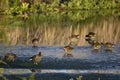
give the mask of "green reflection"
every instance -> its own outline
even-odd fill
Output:
[[[120,15],[118,10],[92,10],[90,11],[70,11],[58,13],[49,13],[33,14],[29,14],[27,19],[24,18],[20,16],[8,16],[0,15],[1,16],[0,21],[0,39],[1,43],[8,43],[12,45],[21,44],[31,44],[31,40],[36,37],[40,38],[39,39],[39,44],[42,45],[66,45],[68,42],[68,37],[72,34],[79,34],[81,37],[79,41],[78,45],[87,45],[87,44],[84,39],[86,34],[90,31],[92,31],[96,32],[98,37],[96,38],[100,41],[107,41],[115,43],[119,43],[119,39],[118,35],[120,30],[119,25],[119,15]]]

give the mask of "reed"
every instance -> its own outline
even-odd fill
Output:
[[[88,44],[85,40],[85,36],[88,32],[92,31],[96,33],[97,35],[97,40],[103,42],[104,42],[108,41],[113,43],[118,44],[120,40],[119,33],[120,35],[120,26],[119,28],[120,22],[117,20],[112,19],[110,20],[102,20],[99,25],[99,23],[95,24],[92,21],[91,23],[82,25],[78,24],[79,25],[75,26],[70,25],[72,26],[58,27],[50,26],[47,24],[41,27],[42,26],[32,27],[19,27],[9,28],[9,30],[6,30],[6,35],[8,39],[8,43],[9,41],[10,45],[23,44],[27,44],[25,45],[32,44],[31,41],[33,38],[38,37],[39,39],[39,45],[58,45],[63,46],[61,45],[66,45],[70,42],[69,41],[68,37],[73,34],[79,34],[80,36],[80,38],[78,44],[79,46],[88,45]]]
[[[9,8],[9,0],[1,0],[0,3],[0,11],[2,11]]]

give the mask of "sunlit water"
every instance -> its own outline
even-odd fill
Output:
[[[32,72],[31,70],[33,69],[36,70],[35,75],[36,75],[36,79],[40,79],[47,80],[45,79],[54,80],[68,80],[72,77],[74,78],[79,76],[81,75],[83,76],[83,80],[95,80],[99,78],[101,78],[101,80],[119,80],[120,68],[120,46],[119,44],[115,44],[117,45],[114,45],[113,52],[106,52],[103,47],[99,52],[94,52],[91,46],[73,46],[74,50],[70,53],[73,54],[73,57],[63,57],[63,56],[65,53],[63,49],[64,46],[39,46],[35,48],[30,45],[28,46],[24,45],[20,45],[12,46],[9,47],[5,45],[1,45],[0,48],[1,53],[0,56],[2,57],[5,53],[10,52],[16,53],[17,57],[14,62],[7,62],[9,66],[3,65],[0,66],[6,68],[2,72],[4,75],[11,79],[19,80],[18,76],[24,76],[29,77]],[[42,53],[42,58],[41,63],[40,61],[38,65],[34,65],[31,61],[28,60],[32,55],[36,54],[41,51]],[[12,76],[15,76],[14,79],[13,78]],[[117,76],[118,78],[118,79],[116,78]]]
[[[65,53],[63,49],[63,46],[40,46],[36,48],[34,48],[31,46],[26,46],[18,45],[20,46],[15,46],[7,48],[1,48],[1,56],[8,52],[12,52],[16,54],[17,56],[16,61],[12,63],[7,63],[10,64],[10,67],[17,68],[33,68],[50,69],[120,69],[120,51],[119,49],[120,47],[119,45],[115,45],[113,51],[114,52],[106,52],[103,47],[103,49],[102,49],[98,52],[93,51],[92,47],[90,46],[73,46],[74,50],[70,53],[73,54],[73,57],[63,57],[63,56]],[[42,59],[40,63],[37,66],[33,65],[33,64],[29,59],[32,55],[36,54],[41,51],[42,53]]]

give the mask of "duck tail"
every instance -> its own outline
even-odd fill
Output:
[[[29,58],[30,62],[32,59],[33,58]]]

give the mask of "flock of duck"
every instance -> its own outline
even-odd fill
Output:
[[[105,51],[112,51],[113,47],[114,44],[110,42],[105,42],[107,43],[97,41],[96,38],[96,33],[92,32],[89,32],[86,36],[85,34],[85,39],[93,48],[93,50],[98,52],[103,45],[105,47]],[[80,37],[79,35],[71,35],[69,38],[69,44],[63,47],[64,52],[65,50],[65,55],[64,53],[63,57],[73,57],[73,54],[72,56],[71,52],[74,48],[73,49],[72,45],[77,45],[78,42]],[[17,57],[16,54],[12,53],[7,53],[2,57],[4,58],[0,59],[0,65],[2,63],[3,64],[7,64],[4,60],[10,61],[14,62],[15,58]],[[42,58],[41,52],[37,53],[39,54],[34,55],[28,59],[31,61],[35,64],[37,65],[41,60]],[[32,41],[33,47],[37,47],[38,45],[39,39],[38,38],[34,38]]]
[[[92,46],[93,50],[97,52],[100,51],[101,47],[104,46],[105,50],[105,51],[109,51],[112,52],[113,48],[113,46],[114,44],[110,42],[101,42],[96,39],[96,33],[92,32],[90,32],[86,35],[85,36],[85,41],[86,41]],[[77,45],[77,43],[79,39],[79,35],[73,35],[69,37],[70,42],[66,47],[65,45],[64,50],[66,53],[65,52],[64,56],[70,57],[74,56],[70,53],[74,48],[70,46],[72,45]]]

